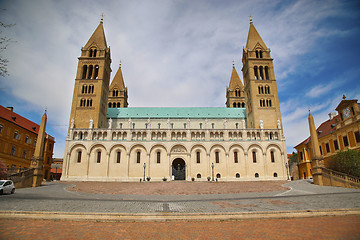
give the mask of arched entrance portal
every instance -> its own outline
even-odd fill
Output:
[[[186,176],[185,171],[186,171],[185,167],[186,168],[185,162],[184,160],[180,158],[177,158],[173,160],[172,167],[172,175],[174,176],[174,180],[185,180]]]

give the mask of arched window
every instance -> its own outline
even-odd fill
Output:
[[[242,105],[242,108],[245,108],[245,103],[243,101]]]
[[[93,52],[93,57],[96,57],[97,53],[97,50],[95,48]]]
[[[91,48],[89,52],[89,57],[92,57],[93,55],[93,50]]]
[[[117,103],[117,108],[120,108],[120,102]]]
[[[96,65],[94,70],[94,74],[93,79],[98,79],[99,67],[100,66]]]
[[[198,150],[196,153],[196,159],[197,163],[200,163],[200,153]]]
[[[83,85],[82,88],[82,94],[86,94],[87,92],[87,85]]]
[[[258,80],[259,79],[258,74],[258,67],[256,66],[254,66],[254,72],[255,80]]]
[[[86,100],[85,99],[81,99],[80,102],[80,107],[85,107],[86,105]]]
[[[259,52],[260,58],[263,58],[263,54],[261,50]]]
[[[257,173],[255,173],[255,178],[258,178],[259,176],[259,174]]]
[[[87,79],[91,79],[92,77],[93,70],[93,66],[91,65],[89,65],[88,71],[88,75]]]
[[[265,99],[260,99],[260,107],[265,107]]]
[[[108,108],[111,108],[112,107],[112,103],[110,101],[108,104]]]
[[[86,106],[88,107],[92,107],[92,99],[87,99]]]
[[[260,76],[260,80],[264,80],[263,68],[261,65],[259,68]]]
[[[237,98],[238,94],[237,90],[235,90],[235,91],[235,95]]]
[[[101,161],[101,151],[98,151],[97,154],[97,163],[100,163]]]
[[[266,80],[269,80],[269,70],[268,66],[265,66],[265,74]]]
[[[266,105],[267,107],[271,107],[272,106],[271,99],[267,99],[266,101]]]
[[[240,103],[238,101],[237,106],[239,109],[240,107]]]
[[[112,104],[113,109],[114,108],[116,108],[116,103],[114,101]]]
[[[217,150],[215,153],[215,159],[216,163],[219,163],[219,153]]]
[[[137,163],[140,163],[141,156],[141,152],[139,151],[137,151]]]
[[[81,159],[82,151],[78,151],[77,156],[77,162],[80,163],[81,161]]]
[[[234,151],[234,163],[238,163],[238,152],[236,151]]]
[[[161,153],[159,150],[157,153],[157,163],[159,164],[161,161]]]
[[[117,151],[117,161],[115,162],[120,163],[121,157],[121,151]]]
[[[259,87],[258,85],[258,90],[259,94],[264,94],[264,88],[261,84]]]
[[[235,109],[236,107],[236,103],[234,101],[233,106]]]
[[[256,58],[259,58],[259,52],[260,51],[256,50]]]
[[[272,151],[270,152],[271,158],[271,162],[274,163],[275,161],[274,151]]]
[[[88,93],[92,94],[93,92],[94,94],[94,85],[90,84],[92,85],[89,85]]]
[[[252,151],[253,164],[254,163],[258,162],[257,161],[256,156],[256,151]]]
[[[240,174],[238,173],[236,173],[236,178],[240,178]]]
[[[87,70],[87,65],[84,65],[82,69],[82,79],[85,79],[86,78]]]
[[[265,94],[270,94],[270,88],[267,84],[265,87]]]
[[[221,174],[219,173],[217,173],[216,176],[217,179],[220,179],[221,178]]]
[[[201,178],[201,174],[199,172],[197,175],[198,180],[199,179]]]
[[[276,172],[272,175],[275,177],[278,177],[278,174]]]

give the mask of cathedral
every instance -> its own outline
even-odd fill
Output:
[[[251,20],[246,45],[243,49],[242,62],[243,83],[240,78],[233,64],[229,85],[226,89],[226,107],[128,107],[128,90],[125,84],[120,65],[110,84],[111,62],[110,49],[107,45],[102,20],[88,41],[81,49],[75,81],[69,128],[65,146],[63,173],[60,180],[67,181],[169,181],[176,180],[199,181],[243,181],[266,180],[288,180],[288,174],[285,164],[287,160],[286,144],[283,132],[276,80],[270,50],[262,39]]]

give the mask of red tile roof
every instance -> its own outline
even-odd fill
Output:
[[[0,118],[2,118],[25,129],[36,134],[38,134],[39,128],[40,126],[37,124],[25,118],[6,108],[0,105]]]

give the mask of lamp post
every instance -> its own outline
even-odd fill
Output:
[[[212,170],[212,181],[214,181],[214,163],[211,164]]]
[[[285,165],[286,166],[287,176],[287,180],[289,180],[289,165],[287,161]]]
[[[145,174],[146,164],[145,162],[143,166],[144,170],[143,182],[145,182]]]

